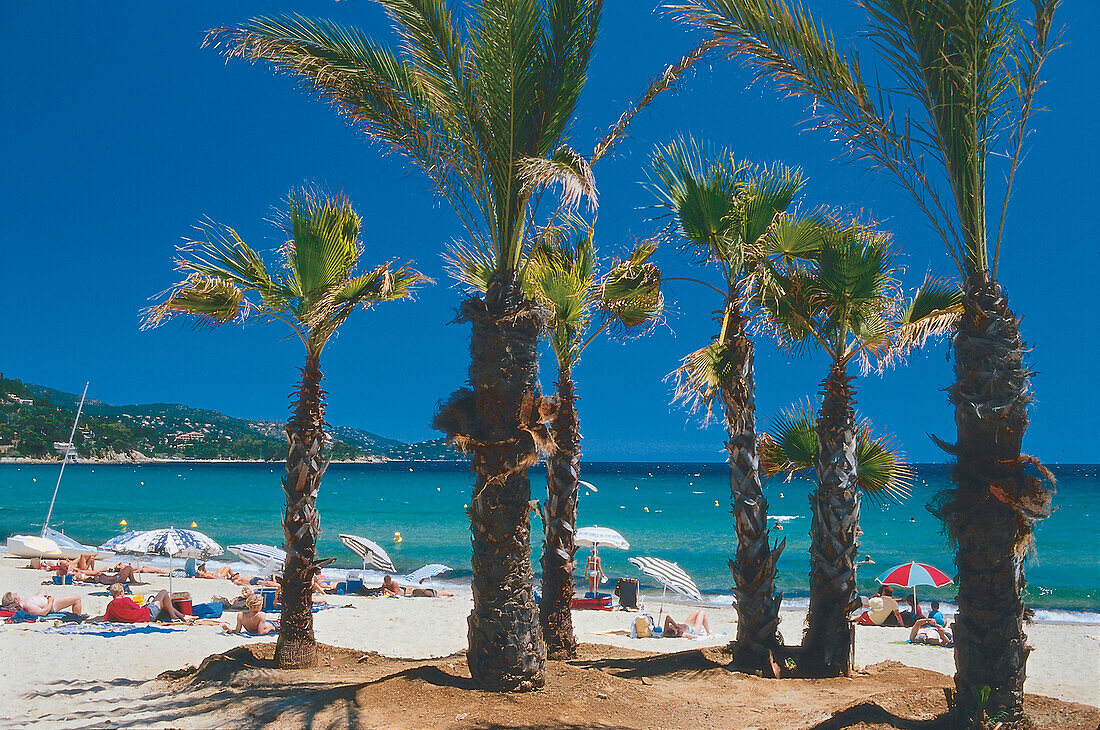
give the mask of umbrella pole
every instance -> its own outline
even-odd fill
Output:
[[[667,591],[667,586],[663,586],[662,595],[658,620],[660,626],[660,620],[663,613],[663,604],[665,600],[665,596]]]
[[[173,556],[169,553],[169,594],[170,602],[174,593],[173,588],[173,578],[172,574],[173,570]]]

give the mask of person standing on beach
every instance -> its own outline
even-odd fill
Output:
[[[589,584],[589,590],[591,597],[595,598],[598,596],[597,591],[599,583],[604,577],[602,570],[601,560],[594,545],[586,565],[586,574]]]

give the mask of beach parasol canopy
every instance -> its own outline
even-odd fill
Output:
[[[223,554],[224,550],[217,542],[199,531],[171,527],[144,531],[134,531],[108,541],[101,549],[110,550],[116,553],[128,553],[144,555],[164,555],[169,557],[169,592],[172,593],[172,562],[176,557],[203,559]]]
[[[99,546],[99,551],[114,552],[122,552],[117,549],[117,545],[130,540],[144,531],[136,530],[132,530],[115,536]]]
[[[575,541],[577,545],[594,547],[607,546],[625,550],[629,549],[630,543],[619,533],[611,528],[592,526],[578,529],[575,534]]]
[[[286,552],[279,548],[265,544],[247,543],[246,544],[230,545],[227,549],[236,554],[246,563],[255,567],[265,574],[272,574],[283,569],[286,558]]]
[[[876,580],[881,584],[913,589],[913,594],[914,609],[917,602],[916,585],[926,585],[941,588],[952,583],[952,579],[942,571],[930,565],[912,561],[895,566],[882,573]]]
[[[663,587],[661,608],[659,615],[663,612],[663,603],[666,590],[670,589],[684,596],[701,600],[702,596],[696,584],[686,572],[675,563],[664,559],[652,557],[632,557],[627,560],[644,573],[660,582]]]
[[[370,566],[385,573],[392,574],[396,572],[395,566],[386,552],[376,543],[368,539],[359,536],[347,534],[340,534],[339,538],[344,545],[362,559],[364,569]]]
[[[425,580],[429,579],[452,570],[448,565],[438,564],[429,564],[405,576],[406,581],[412,583],[421,584]]]

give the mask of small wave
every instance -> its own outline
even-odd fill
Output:
[[[692,494],[702,494],[705,492],[699,491],[692,490]]]
[[[771,517],[769,518],[777,522],[785,522],[794,520],[802,518],[802,516],[782,515],[776,515]]]

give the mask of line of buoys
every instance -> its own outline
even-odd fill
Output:
[[[125,528],[128,524],[126,520],[122,519],[119,523],[120,527]]]
[[[398,543],[402,542],[402,537],[400,532],[395,532],[394,535],[394,543]]]
[[[650,511],[648,506],[646,506],[645,508],[644,506],[644,511],[648,513]]]
[[[197,523],[193,521],[190,526],[193,529],[197,528]]]
[[[718,500],[715,500],[714,504],[716,507],[720,506]]]

